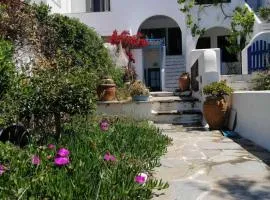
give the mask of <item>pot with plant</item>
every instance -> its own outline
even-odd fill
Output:
[[[226,85],[226,81],[221,81],[219,82],[214,82],[210,84],[205,86],[203,89],[203,93],[207,96],[203,106],[203,114],[207,123],[209,124],[209,128],[213,130],[218,130],[224,127],[224,125],[226,118],[228,110],[228,104],[225,99],[225,95],[229,95],[232,94],[233,90],[232,88]]]
[[[187,91],[190,89],[190,78],[189,73],[185,72],[186,73],[182,73],[179,78],[179,87],[182,92]]]
[[[148,90],[142,81],[140,81],[137,80],[133,82],[130,86],[130,95],[131,95],[133,100],[136,101],[148,101],[150,92],[149,93],[149,88]]]
[[[116,85],[110,76],[106,76],[101,79],[101,83],[99,85],[97,89],[97,93],[100,101],[111,101],[115,100],[116,92]]]

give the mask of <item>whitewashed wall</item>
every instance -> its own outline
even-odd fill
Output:
[[[246,92],[235,92],[233,95],[232,106],[237,112],[237,120],[236,131],[242,136],[269,150],[270,150],[270,100],[270,91],[250,91]]]
[[[67,13],[71,12],[71,1],[74,1],[72,0],[33,0],[30,2],[40,3],[42,2],[49,5],[50,6],[53,13]],[[75,0],[77,1],[79,0]]]
[[[111,102],[110,103],[102,102],[98,103],[97,109],[97,113],[100,114],[116,115],[121,116],[129,117],[133,118],[137,120],[148,120],[152,119],[153,115],[152,114],[152,106],[151,102],[138,102],[130,101],[124,102]]]

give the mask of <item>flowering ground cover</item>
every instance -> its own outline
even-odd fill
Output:
[[[18,148],[11,144],[6,144],[0,143],[0,199],[61,199],[65,200],[74,199],[100,199],[104,200],[139,199],[151,199],[153,189],[163,189],[169,186],[160,180],[155,180],[152,175],[153,169],[159,165],[159,159],[166,151],[166,147],[170,143],[170,139],[162,134],[159,130],[145,122],[135,122],[131,120],[112,118],[108,120],[92,119],[86,120],[78,117],[64,125],[64,132],[58,143],[49,138],[46,144],[38,145],[34,143],[23,149]]]

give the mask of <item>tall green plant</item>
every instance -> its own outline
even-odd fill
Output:
[[[11,43],[0,38],[0,101],[9,88],[14,74],[14,64],[12,61],[13,50],[13,46]]]
[[[49,7],[44,4],[39,5],[19,4],[24,9],[17,9],[18,15],[26,16],[37,23],[37,28],[33,29],[33,34],[39,43],[32,43],[36,52],[36,60],[32,65],[31,77],[24,73],[19,75],[14,79],[14,83],[10,89],[9,93],[6,97],[3,108],[6,114],[6,119],[11,122],[15,120],[24,121],[27,126],[35,129],[39,126],[44,134],[45,130],[56,132],[56,137],[60,138],[62,123],[68,119],[70,115],[79,114],[88,114],[94,112],[95,108],[96,94],[96,88],[101,76],[105,74],[110,74],[116,77],[120,76],[120,72],[115,69],[107,51],[103,45],[102,39],[91,29],[77,20],[57,14],[51,15]],[[7,38],[11,33],[9,29],[5,32]],[[16,42],[16,36],[8,38]],[[10,20],[13,21],[15,16],[10,14]],[[17,32],[16,25],[13,29]],[[24,27],[18,26],[19,30]],[[118,78],[117,83],[121,84]],[[26,8],[29,12],[25,13]],[[25,23],[28,23],[26,19]]]
[[[248,39],[251,35],[253,31],[253,28],[255,20],[254,14],[247,9],[249,8],[243,7],[237,7],[234,11],[231,22],[231,27],[230,34],[228,38],[230,45],[227,49],[230,53],[238,53],[242,51],[245,47],[247,45],[247,41]]]

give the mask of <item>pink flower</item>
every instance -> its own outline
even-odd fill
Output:
[[[52,150],[56,148],[57,147],[53,144],[49,144],[48,146],[49,147],[47,148]]]
[[[108,120],[102,120],[100,123],[100,128],[102,131],[106,131],[109,130],[109,125],[110,125]]]
[[[54,164],[57,166],[64,166],[69,164],[70,162],[68,157],[56,157],[54,160]]]
[[[135,178],[135,183],[136,181],[139,185],[140,184],[144,185],[146,182],[148,177],[147,174],[143,173],[138,174]]]
[[[6,169],[4,166],[5,165],[0,165],[0,176],[5,173]]]
[[[61,157],[65,157],[69,156],[70,153],[68,149],[62,148],[58,150],[57,155]]]
[[[35,155],[33,156],[32,157],[32,164],[35,165],[40,165],[41,161],[39,157],[40,156]]]
[[[109,152],[104,155],[104,160],[107,161],[112,161],[112,162],[116,161],[116,160],[115,156],[111,155]]]

